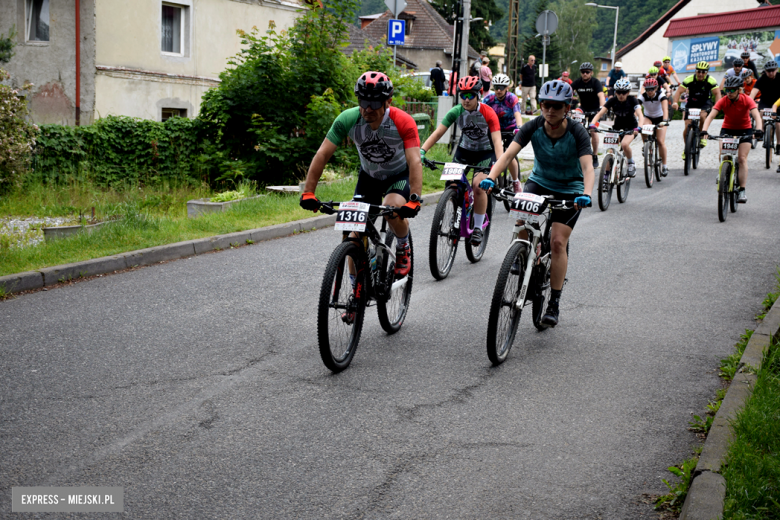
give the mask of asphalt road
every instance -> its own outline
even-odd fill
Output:
[[[717,222],[715,171],[707,168],[684,178],[675,152],[670,175],[651,189],[644,187],[641,168],[624,205],[614,199],[608,211],[586,210],[573,233],[567,286],[563,293],[560,326],[538,334],[525,314],[508,361],[492,369],[485,353],[486,321],[495,278],[510,236],[512,220],[502,211],[497,212],[485,259],[472,266],[461,250],[449,279],[436,283],[427,270],[427,239],[434,207],[426,207],[412,225],[416,241],[416,275],[409,317],[398,335],[386,336],[371,309],[367,316],[360,346],[349,370],[335,376],[322,366],[316,347],[316,301],[325,264],[340,237],[332,228],[165,264],[0,301],[0,517],[10,516],[12,486],[79,485],[123,486],[127,518],[456,518],[629,519],[657,517],[641,495],[663,493],[667,467],[688,457],[699,441],[686,429],[692,413],[701,413],[720,385],[717,367],[759,310],[780,258],[780,175],[761,166],[760,149],[752,153],[747,203],[724,223]]]

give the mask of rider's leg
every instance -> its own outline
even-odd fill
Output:
[[[656,136],[657,138],[657,144],[659,152],[663,165],[667,165],[667,150],[665,142],[665,137],[667,128],[666,127],[662,128],[658,128]]]
[[[474,192],[474,212],[475,218],[479,215],[481,215],[483,219],[487,210],[488,200],[488,196],[486,192],[479,187],[479,183],[488,177],[486,173],[479,173],[474,175],[472,184],[472,188]]]
[[[599,142],[598,133],[594,132],[591,132],[591,142],[593,153],[594,155],[598,155]]]
[[[745,143],[740,143],[738,150],[738,162],[739,166],[738,179],[740,187],[743,189],[746,187],[746,183],[748,175],[748,164],[747,160],[748,154],[751,148],[751,142],[747,142]]]
[[[409,228],[408,220],[398,217],[392,218],[385,217],[389,225],[396,237],[402,239],[408,236]],[[400,193],[389,193],[384,199],[383,205],[399,207],[403,206],[408,201]]]
[[[510,163],[508,167],[509,172],[513,181],[518,181],[519,170],[518,163],[516,159],[513,159]]]
[[[551,232],[551,249],[552,253],[551,258],[551,288],[558,291],[562,290],[568,266],[567,245],[572,232],[572,228],[562,223],[557,222],[553,222]]]
[[[621,147],[626,158],[632,163],[632,153],[630,145],[634,139],[634,135],[633,134],[628,134],[624,136],[621,143]]]
[[[686,142],[690,124],[690,120],[686,119],[684,122],[685,126],[684,127],[683,136],[683,140],[684,144]]]

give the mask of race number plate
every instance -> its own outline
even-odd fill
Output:
[[[578,123],[583,123],[584,119],[584,114],[576,111],[571,114],[571,116],[572,120]]]
[[[721,147],[721,151],[732,152],[738,150],[739,142],[739,138],[724,138],[720,140]]]
[[[539,221],[542,213],[546,207],[546,198],[544,197],[528,193],[518,193],[514,197],[510,211],[514,214],[515,218],[534,223]]]
[[[348,201],[340,204],[335,225],[335,230],[346,231],[353,231],[360,232],[365,231],[370,205],[366,203],[352,201]]]
[[[466,169],[466,165],[457,163],[445,163],[440,180],[460,180],[462,179]]]
[[[763,119],[767,120],[768,119],[772,119],[774,116],[774,111],[771,109],[763,109],[762,112]]]
[[[620,137],[618,133],[605,133],[604,135],[603,142],[605,145],[608,144],[618,144],[619,142],[619,137]]]
[[[653,135],[654,125],[643,125],[642,128],[642,134],[647,135]]]
[[[689,118],[696,118],[700,117],[701,110],[696,108],[692,108],[688,109],[688,114]]]

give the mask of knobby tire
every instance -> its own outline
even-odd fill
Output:
[[[414,249],[411,230],[410,228],[408,239],[412,255],[406,284],[391,292],[392,285],[395,280],[394,271],[395,264],[386,251],[383,257],[381,269],[384,274],[385,290],[386,298],[377,298],[377,312],[381,327],[389,334],[393,334],[400,329],[407,315],[411,296],[414,271]],[[388,230],[385,243],[391,250],[395,249],[395,242],[396,238],[392,230]]]
[[[622,203],[626,202],[628,194],[630,187],[631,178],[627,176],[627,161],[624,157],[620,166],[624,182],[617,185],[617,197],[619,202]]]
[[[460,229],[453,228],[456,217],[459,203],[456,190],[448,187],[442,195],[437,205],[433,218],[429,243],[429,265],[431,273],[436,280],[443,280],[448,276],[452,268],[457,251],[458,242],[460,238]]]
[[[470,262],[473,263],[479,262],[484,255],[487,245],[492,225],[492,220],[487,227],[483,229],[483,238],[481,244],[477,247],[471,246],[470,239],[466,242],[465,247],[466,255]],[[494,197],[488,195],[488,203],[486,213],[489,221],[492,218]],[[474,229],[474,214],[472,210],[470,217],[469,229]]]
[[[728,215],[729,196],[728,189],[728,179],[731,173],[731,163],[727,161],[722,164],[718,188],[718,216],[720,222],[725,222]]]
[[[689,127],[688,136],[686,137],[685,146],[684,175],[688,176],[692,169],[693,144],[692,144],[695,137],[693,129]]]
[[[521,314],[520,310],[516,309],[515,302],[518,297],[525,271],[528,252],[526,243],[516,242],[508,250],[499,271],[492,299],[488,322],[487,337],[487,354],[492,364],[496,366],[504,362],[510,350],[516,334]],[[519,270],[512,272],[512,266],[517,259]]]
[[[644,142],[644,175],[647,188],[652,188],[654,180],[655,168],[654,151],[654,147],[651,141]]]
[[[605,211],[608,209],[611,199],[613,188],[613,186],[610,182],[610,171],[614,164],[614,156],[611,154],[606,154],[603,160],[599,176],[598,187],[598,203],[601,211]]]

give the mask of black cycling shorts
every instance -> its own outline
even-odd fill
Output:
[[[396,175],[383,180],[374,178],[367,174],[364,170],[360,170],[357,183],[354,194],[362,196],[361,201],[374,205],[381,205],[385,196],[391,193],[399,193],[408,203],[410,195],[409,173],[408,169]]]
[[[733,137],[740,137],[739,144],[748,143],[752,143],[752,138],[755,131],[751,128],[752,129],[728,129],[722,128],[721,130],[720,137],[728,136]]]
[[[710,112],[713,106],[710,100],[706,100],[708,101],[702,103],[690,102],[687,103],[684,115],[684,119],[690,119],[688,116],[688,108],[697,108],[705,112]]]
[[[546,195],[550,196],[554,199],[561,200],[574,200],[579,194],[568,194],[551,191],[530,180],[525,183],[523,190],[524,192],[539,195]],[[579,217],[581,210],[571,209],[561,210],[552,210],[551,217],[551,223],[557,222],[561,223],[573,229]]]
[[[660,124],[663,120],[663,116],[655,117],[644,116],[647,117],[645,118],[651,121],[651,124],[656,125]]]
[[[478,166],[491,167],[496,161],[496,156],[494,150],[474,151],[466,150],[458,146],[453,157],[453,162],[470,165]]]

